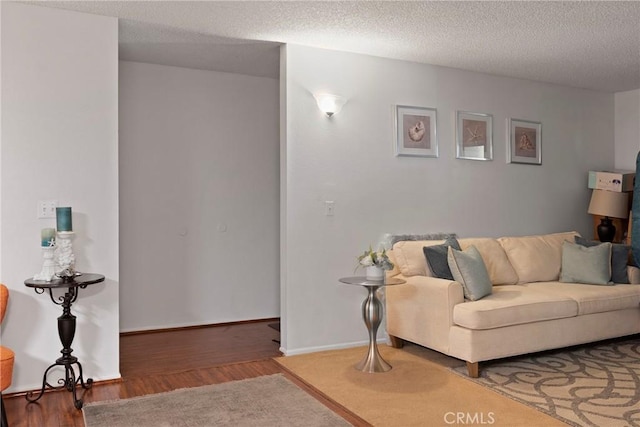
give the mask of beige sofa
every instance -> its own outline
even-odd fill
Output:
[[[401,347],[406,340],[466,361],[469,375],[476,378],[479,374],[478,362],[640,333],[640,284],[619,284],[607,286],[558,282],[562,263],[562,247],[565,240],[573,242],[576,232],[535,236],[492,238],[462,238],[457,240],[463,250],[473,245],[478,249],[493,285],[491,294],[477,301],[465,301],[461,284],[455,281],[432,277],[422,247],[443,243],[443,241],[401,241],[394,244],[389,254],[396,267],[387,274],[406,280],[406,284],[386,287],[387,331],[394,347]],[[640,270],[629,266],[630,283],[640,283]]]

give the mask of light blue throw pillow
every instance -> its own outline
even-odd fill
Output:
[[[448,248],[448,263],[454,279],[462,285],[465,299],[476,301],[492,293],[492,285],[485,264],[479,252],[476,247],[472,245],[463,251],[459,251],[451,247]]]
[[[629,284],[629,279],[627,269],[627,265],[629,260],[630,246],[622,244],[612,244],[611,255],[611,281],[617,284]],[[583,246],[590,247],[602,244],[601,242],[593,241],[577,236],[575,236],[575,243]]]
[[[562,264],[560,276],[560,282],[602,285],[612,285],[611,278],[612,273],[611,268],[611,262],[612,244],[607,242],[596,246],[588,247],[573,243],[568,241],[564,241],[562,249]]]

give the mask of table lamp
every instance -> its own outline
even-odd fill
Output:
[[[589,214],[602,216],[601,222],[597,227],[598,238],[602,242],[612,242],[615,236],[616,229],[611,220],[611,217],[616,218],[627,218],[629,213],[628,208],[628,193],[624,192],[618,192],[595,189],[593,190],[588,210]]]

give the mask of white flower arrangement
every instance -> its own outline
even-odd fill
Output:
[[[371,245],[362,255],[358,257],[359,266],[367,267],[371,267],[373,266],[378,267],[384,270],[390,270],[394,268],[394,264],[390,260],[387,255],[385,249],[373,251]]]

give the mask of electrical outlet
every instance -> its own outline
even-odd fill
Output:
[[[334,201],[325,201],[325,216],[333,216],[334,214]]]
[[[56,208],[58,205],[58,201],[54,200],[50,200],[48,201],[38,201],[38,213],[37,217],[40,219],[47,218],[56,218]]]

